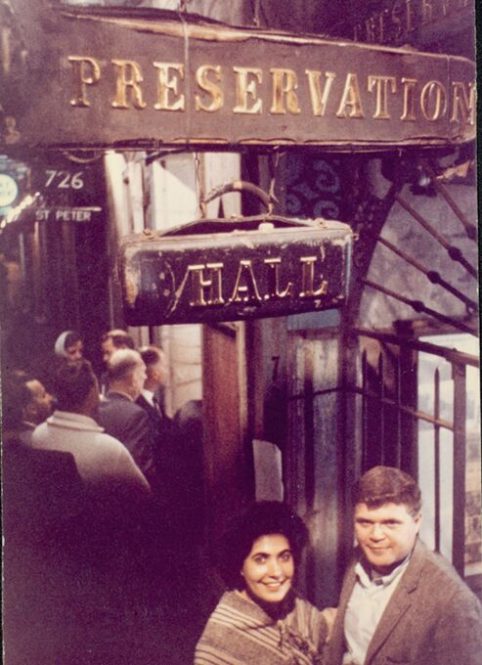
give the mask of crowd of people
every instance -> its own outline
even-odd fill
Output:
[[[83,352],[82,338],[70,330],[59,335],[45,379],[21,369],[10,369],[2,384],[3,446],[4,610],[4,648],[7,665],[98,665],[138,663],[168,665],[194,661],[194,665],[385,665],[390,662],[417,665],[477,665],[482,651],[481,604],[446,560],[428,550],[419,538],[423,503],[417,482],[402,470],[381,465],[368,470],[353,487],[353,526],[356,546],[344,579],[337,607],[318,609],[297,592],[297,577],[310,536],[305,523],[285,502],[258,501],[234,519],[216,546],[218,597],[203,617],[196,607],[198,551],[202,533],[202,404],[191,401],[171,419],[166,415],[161,399],[167,371],[163,350],[153,344],[136,350],[132,337],[122,330],[109,331],[101,340],[104,370],[98,377]],[[152,654],[147,655],[145,628],[149,621],[155,635]],[[191,646],[182,638],[187,627]],[[176,657],[177,645],[184,654]]]
[[[5,371],[2,384],[5,571],[6,648],[12,663],[29,662],[44,663],[64,662],[57,653],[68,644],[58,638],[58,627],[67,624],[74,630],[79,612],[99,612],[99,603],[109,609],[111,619],[123,612],[168,605],[177,592],[183,572],[183,562],[189,560],[191,580],[196,578],[195,566],[201,535],[197,505],[202,505],[202,421],[200,413],[197,437],[186,437],[186,431],[165,413],[162,397],[168,371],[164,351],[155,344],[136,349],[133,339],[123,330],[111,330],[101,340],[104,368],[98,377],[84,354],[82,339],[75,331],[64,331],[55,342],[54,353],[38,376],[22,368]],[[30,628],[36,623],[52,630],[49,639],[27,639],[26,632],[19,632],[27,620]],[[190,520],[195,520],[195,527],[189,531],[190,555],[182,553]],[[78,662],[94,662],[91,655]],[[66,654],[65,662],[75,662]]]

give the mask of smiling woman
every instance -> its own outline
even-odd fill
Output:
[[[266,665],[278,665],[295,662],[300,665],[321,664],[333,610],[320,611],[298,595],[293,587],[296,568],[308,539],[308,531],[302,520],[284,504],[276,502],[260,502],[236,519],[222,540],[219,551],[219,569],[228,589],[211,615],[196,648],[194,665],[227,665],[255,663]]]

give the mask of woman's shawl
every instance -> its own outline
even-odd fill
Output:
[[[322,663],[322,652],[327,639],[328,631],[327,623],[322,612],[303,599],[296,597],[294,604],[294,609],[281,619],[275,620],[270,617],[253,601],[245,598],[235,591],[229,591],[224,594],[209,619],[196,647],[194,665],[318,665]]]

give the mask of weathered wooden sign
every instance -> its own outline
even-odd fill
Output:
[[[261,216],[237,221],[203,221],[174,235],[139,235],[128,237],[123,241],[119,263],[126,322],[130,325],[150,325],[244,319],[320,310],[342,306],[346,295],[352,236],[351,227],[340,222],[321,220],[308,221],[290,220],[278,217]]]
[[[1,132],[4,146],[157,147],[161,145],[314,145],[353,150],[408,145],[444,145],[472,140],[475,135],[475,64],[465,58],[348,42],[331,41],[317,37],[231,27],[179,17],[169,20],[159,13],[77,10],[65,8],[54,10],[35,26],[35,64],[6,82],[7,93],[18,84],[22,90],[11,98],[20,100],[15,108],[1,100],[6,111]],[[12,71],[13,63],[4,63],[4,72]]]

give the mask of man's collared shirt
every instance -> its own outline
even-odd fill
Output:
[[[142,395],[151,407],[157,408],[154,400],[154,392],[144,388],[142,391]]]
[[[345,613],[344,631],[347,648],[343,660],[344,665],[363,665],[372,638],[383,613],[401,578],[408,565],[410,557],[408,557],[388,575],[380,577],[371,578],[361,562],[357,563],[355,569],[357,579]]]

